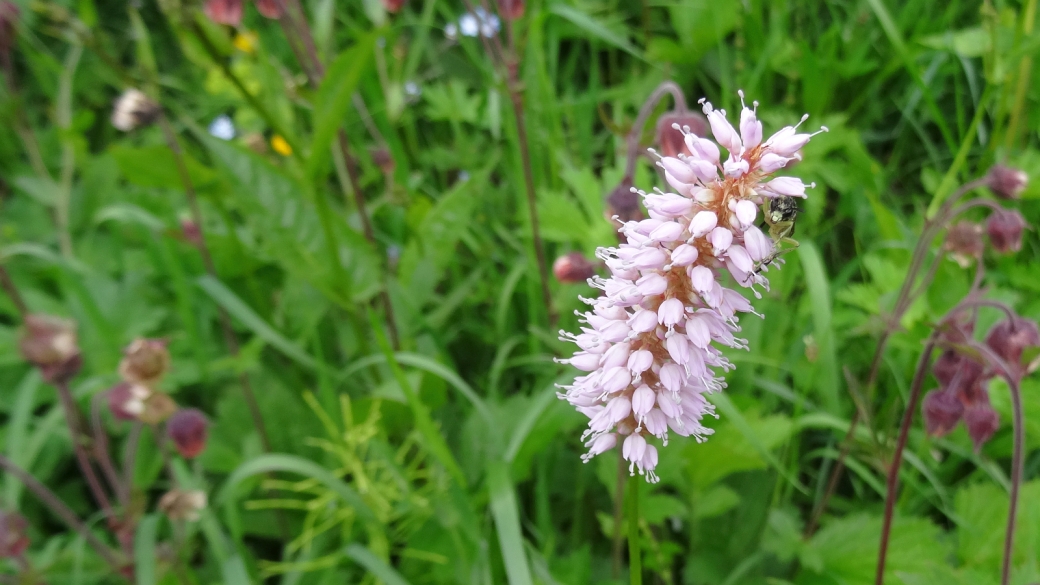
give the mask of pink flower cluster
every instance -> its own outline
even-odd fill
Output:
[[[807,185],[795,177],[769,177],[800,156],[799,151],[814,134],[798,133],[798,125],[785,127],[763,142],[762,126],[756,117],[757,103],[742,108],[737,130],[726,118],[726,113],[701,99],[715,142],[682,128],[690,156],[664,157],[658,162],[674,192],[640,193],[650,218],[624,223],[619,230],[627,241],[614,248],[600,248],[597,253],[611,272],[610,278],[589,278],[589,284],[604,291],[597,299],[581,299],[593,308],[580,316],[584,325],[580,334],[561,332],[562,339],[575,342],[580,350],[564,361],[584,372],[558,394],[591,419],[582,439],[589,451],[583,457],[584,462],[622,443],[622,454],[633,474],[637,471],[652,483],[657,481],[658,450],[648,439],[655,436],[666,446],[670,432],[702,442],[714,431],[702,425],[702,417],[715,414],[705,395],[727,387],[717,370],[728,371],[734,367],[716,346],[747,349],[747,341],[739,338],[738,313],[755,313],[746,297],[721,283],[723,272],[729,272],[734,283],[758,293],[754,286],[769,287],[763,273],[777,245],[756,226],[759,207],[775,196],[804,197]]]

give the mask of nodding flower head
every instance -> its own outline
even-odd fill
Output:
[[[0,510],[0,558],[16,558],[22,556],[30,543],[27,533],[29,525],[25,518],[16,512]]]
[[[791,125],[764,139],[756,113],[757,103],[743,107],[735,128],[724,113],[701,100],[708,125],[698,133],[680,126],[688,153],[658,160],[672,191],[638,192],[650,216],[621,222],[621,245],[599,249],[597,255],[611,273],[608,278],[592,277],[589,283],[603,292],[597,299],[583,299],[591,308],[583,314],[580,333],[561,332],[561,338],[579,346],[573,357],[563,360],[584,372],[558,394],[590,419],[582,439],[588,449],[583,461],[620,444],[631,473],[644,474],[649,482],[657,482],[658,449],[653,442],[667,445],[670,433],[703,441],[714,432],[701,421],[716,412],[705,396],[727,387],[721,374],[734,368],[719,347],[747,349],[747,341],[737,337],[739,313],[755,313],[751,303],[734,288],[743,286],[759,297],[758,289],[768,289],[765,269],[780,266],[778,244],[756,227],[759,208],[775,197],[806,197],[806,184],[794,177],[771,178],[772,174],[800,157],[799,151],[813,136]]]
[[[1017,252],[1021,249],[1023,232],[1027,225],[1021,213],[1016,210],[1003,210],[992,213],[987,220],[986,229],[991,243],[996,251],[1004,254]]]
[[[65,383],[78,372],[82,364],[82,358],[78,345],[75,324],[69,321],[46,315],[31,314],[24,318],[24,331],[19,343],[19,348],[24,358],[39,369],[44,380],[50,383]]]
[[[206,16],[215,23],[232,26],[238,26],[241,22],[243,15],[243,0],[207,0],[204,9]]]
[[[555,260],[552,267],[553,273],[557,280],[562,283],[566,283],[570,284],[583,282],[595,275],[595,265],[580,252],[575,251],[560,257]]]
[[[208,437],[208,420],[202,412],[193,408],[178,410],[166,423],[167,434],[181,455],[186,458],[193,458],[199,455],[205,448]]]
[[[658,120],[655,130],[655,142],[665,157],[676,157],[682,154],[687,156],[692,155],[685,143],[685,135],[691,132],[702,137],[708,130],[708,124],[706,118],[699,113],[686,111],[682,113],[673,110],[661,116]]]
[[[998,164],[992,167],[987,177],[987,181],[988,185],[993,192],[1000,197],[1006,199],[1018,199],[1028,183],[1028,177],[1024,171],[1014,168]]]
[[[283,14],[282,0],[256,0],[256,6],[258,11],[262,15],[267,18],[276,20],[281,18]]]

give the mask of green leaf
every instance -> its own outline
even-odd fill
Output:
[[[5,425],[6,434],[4,438],[7,457],[14,463],[31,472],[31,457],[35,455],[29,445],[29,426],[32,421],[35,404],[36,392],[42,381],[37,369],[31,369],[25,375],[14,391],[15,400],[8,420]],[[19,501],[24,486],[10,474],[4,474],[4,502],[9,509],[20,510]]]
[[[313,462],[294,455],[270,453],[261,455],[241,465],[231,473],[216,499],[218,505],[230,502],[238,485],[246,479],[256,475],[274,472],[289,472],[312,478],[340,497],[344,502],[353,507],[358,516],[368,520],[376,520],[373,512],[355,490],[323,467]]]
[[[153,585],[157,583],[156,565],[157,561],[156,550],[157,533],[160,516],[154,514],[144,517],[138,525],[134,537],[134,572],[137,585]]]
[[[812,242],[802,242],[798,249],[802,267],[805,273],[809,294],[816,342],[820,350],[820,355],[817,367],[822,374],[815,381],[820,401],[827,411],[833,414],[838,414],[840,401],[840,384],[836,354],[836,342],[832,324],[832,305],[829,282],[820,254]]]
[[[390,566],[376,556],[367,548],[359,544],[355,543],[347,546],[344,551],[345,555],[364,567],[369,573],[386,585],[409,585],[409,582]]]
[[[315,176],[319,170],[324,168],[329,156],[334,137],[341,127],[351,105],[351,100],[371,60],[376,37],[376,33],[372,32],[358,39],[350,49],[340,54],[328,68],[314,99],[313,134],[307,166],[310,175]]]
[[[567,20],[593,37],[597,38],[626,52],[639,59],[646,60],[642,54],[628,39],[623,33],[615,31],[600,20],[578,9],[562,3],[553,3],[550,7],[550,12]]]
[[[973,27],[957,31],[949,31],[920,39],[920,44],[931,48],[951,51],[965,58],[979,58],[991,51],[992,33],[981,27]]]
[[[489,467],[488,478],[491,511],[494,521],[509,585],[533,585],[530,569],[524,547],[514,488],[508,474],[508,467],[504,462],[496,461]]]
[[[220,281],[209,275],[202,275],[196,281],[199,287],[230,314],[261,339],[288,357],[309,369],[314,370],[318,368],[318,364],[316,360],[302,349],[271,326],[250,307]]]

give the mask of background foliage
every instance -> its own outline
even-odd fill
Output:
[[[0,100],[0,229],[2,261],[33,311],[67,316],[78,323],[85,364],[72,389],[83,405],[116,382],[121,349],[137,336],[168,337],[174,366],[164,386],[178,402],[205,410],[213,423],[207,451],[194,462],[174,461],[180,483],[207,490],[211,502],[199,523],[174,524],[157,514],[154,503],[169,486],[156,443],[145,435],[133,474],[142,516],[134,555],[156,561],[156,571],[136,578],[150,583],[622,583],[611,570],[617,459],[611,454],[580,464],[582,417],[556,398],[554,385],[575,375],[550,359],[568,352],[554,331],[578,327],[573,312],[588,286],[550,283],[559,322],[551,327],[541,300],[523,189],[522,166],[506,81],[478,38],[443,34],[467,9],[456,1],[414,0],[392,14],[379,2],[304,1],[327,77],[317,90],[308,87],[280,27],[249,7],[238,29],[212,24],[190,0],[130,3],[107,0],[23,1],[12,57],[20,88]],[[967,292],[972,273],[947,259],[930,289],[907,313],[886,354],[875,393],[864,397],[852,381],[863,378],[927,211],[957,186],[1002,160],[1034,175],[1040,170],[1038,41],[1019,1],[763,0],[531,0],[515,25],[538,211],[548,257],[614,243],[603,202],[624,173],[625,137],[644,98],[664,79],[678,82],[692,104],[702,96],[735,112],[738,88],[759,102],[768,132],[808,113],[831,130],[808,145],[796,172],[816,184],[798,219],[799,247],[756,308],[767,317],[742,323],[752,351],[736,354],[710,442],[675,441],[661,452],[661,484],[642,490],[641,523],[647,579],[666,584],[859,584],[873,580],[885,471],[915,362],[932,323]],[[995,383],[990,394],[1003,419],[1000,432],[977,454],[963,428],[938,441],[912,429],[887,582],[920,585],[996,583],[1007,507],[1010,411],[1006,388]],[[18,315],[7,297],[0,298],[0,444],[6,454],[49,486],[101,532],[104,527],[77,471],[54,392],[17,356]],[[51,583],[107,583],[121,580],[12,478],[5,476],[2,503],[31,520],[31,559]],[[191,216],[174,159],[158,126],[123,135],[108,123],[112,102],[124,87],[153,85],[186,151],[218,277],[208,276],[184,226]],[[1029,448],[1013,583],[1040,582],[1040,381],[1024,384]],[[1019,255],[987,258],[989,296],[1009,302],[1025,317],[1040,318],[1039,239],[1030,231]],[[377,245],[365,240],[357,206],[343,193],[330,150],[339,127],[350,137]],[[853,397],[870,402],[874,416],[852,437],[847,469],[816,533],[805,534],[855,410]],[[242,372],[253,382],[273,452],[265,453],[237,381]],[[401,349],[392,351],[378,295],[386,289],[393,304]],[[232,356],[220,336],[218,306],[228,311],[243,349]],[[1029,222],[1040,220],[1040,184],[1033,183],[1018,206]],[[226,113],[238,137],[220,141],[205,128]],[[635,184],[664,185],[644,159]],[[129,427],[108,420],[118,455]],[[293,149],[287,156],[270,147],[276,133]],[[39,162],[26,151],[26,132],[39,143]]]

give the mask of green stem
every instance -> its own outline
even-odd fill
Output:
[[[642,585],[642,573],[639,540],[639,485],[643,478],[638,475],[634,475],[629,478],[628,528],[629,563],[630,573],[630,585]]]

